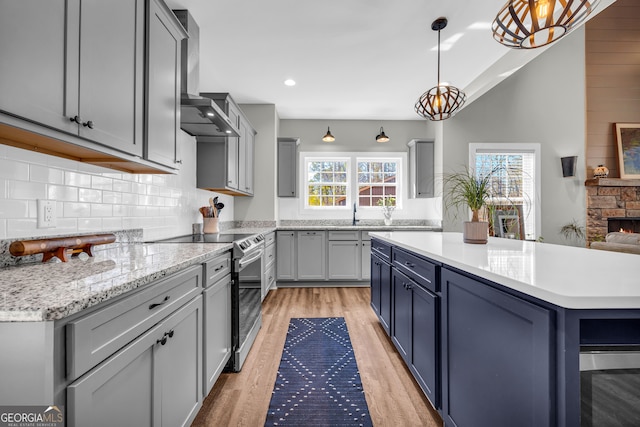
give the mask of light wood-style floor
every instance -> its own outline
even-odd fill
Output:
[[[251,427],[264,425],[290,318],[295,317],[345,317],[353,346],[373,424],[375,427],[442,426],[442,420],[424,396],[381,326],[369,304],[370,294],[369,288],[283,288],[270,292],[263,304],[263,323],[262,328],[240,373],[223,373],[206,399],[192,426],[244,426]]]

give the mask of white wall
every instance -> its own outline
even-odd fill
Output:
[[[542,229],[539,233],[546,242],[566,243],[559,234],[560,227],[574,219],[584,222],[586,215],[586,207],[584,183],[585,177],[585,75],[584,28],[583,26],[554,45],[527,65],[444,123],[444,171],[458,170],[468,164],[468,143],[476,142],[540,143],[542,170],[541,185]],[[578,155],[577,177],[563,179],[560,163],[560,157]],[[445,213],[443,224],[445,231],[461,231],[461,220],[455,221]]]
[[[7,146],[0,144],[0,238],[24,238],[139,228],[144,229],[144,239],[155,239],[191,233],[191,223],[202,221],[198,208],[208,204],[209,197],[214,197],[216,193],[196,189],[196,146],[194,138],[180,132],[179,152],[183,162],[180,173],[175,175],[157,174],[129,174]],[[37,199],[56,200],[57,228],[37,229]],[[234,213],[233,197],[218,195],[225,205],[220,221],[233,221]]]
[[[413,138],[435,138],[436,128],[432,123],[421,119],[401,121],[345,120],[301,120],[281,119],[279,137],[299,137],[301,141],[299,148],[299,153],[342,152],[399,152],[408,153],[407,143]],[[278,198],[279,219],[290,220],[351,219],[352,215],[351,210],[303,211],[303,189],[301,189],[297,198]],[[440,197],[431,199],[417,199],[405,200],[403,209],[394,211],[393,218],[402,219],[423,219],[441,221],[441,206]],[[367,210],[361,209],[358,213],[358,218],[382,220],[382,213],[378,210]],[[376,143],[375,138],[380,131],[381,125],[391,140],[387,143]],[[331,143],[326,143],[321,140],[329,125],[336,140]],[[441,171],[442,165],[440,161],[442,157],[437,155],[441,147],[436,139],[436,174]],[[404,165],[405,179],[404,192],[406,197],[408,185],[407,178],[408,165]]]

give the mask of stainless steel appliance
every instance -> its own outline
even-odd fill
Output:
[[[609,346],[605,347],[587,346],[581,347],[580,356],[581,423],[581,427],[635,427],[640,426],[640,346]]]
[[[234,353],[227,366],[226,370],[236,372],[240,371],[262,324],[261,303],[261,292],[263,276],[262,272],[264,263],[264,236],[260,234],[226,234],[216,233],[214,234],[186,235],[159,241],[156,243],[233,243],[232,264],[232,348]]]

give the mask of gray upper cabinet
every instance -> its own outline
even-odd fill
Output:
[[[201,136],[197,136],[197,187],[203,189],[219,192],[224,194],[244,196],[252,196],[254,184],[254,161],[255,139],[256,132],[241,110],[228,93],[200,93],[201,96],[213,99],[239,130],[240,137]]]
[[[181,40],[187,36],[182,27],[173,14],[161,0],[151,0],[149,4],[147,27],[147,75],[146,134],[145,157],[149,160],[177,169],[181,161],[178,157],[177,148],[177,140],[180,121],[180,90]]]
[[[77,132],[77,124],[65,117],[64,105],[65,71],[65,36],[66,0],[53,0],[44,2],[37,0],[27,0],[17,1],[3,0],[0,4],[0,73],[0,110],[68,132]]]
[[[277,169],[277,193],[278,197],[297,197],[297,178],[298,146],[300,142],[300,138],[288,138],[282,137],[278,138],[277,155]]]
[[[409,173],[410,183],[409,190],[410,198],[430,198],[434,197],[434,140],[423,140],[415,139],[408,142],[409,150]]]
[[[177,81],[179,62],[175,45],[183,30],[166,19],[166,7],[161,0],[116,0],[108,2],[98,0],[0,1],[0,94],[0,137],[3,143],[133,173],[169,172],[176,167],[175,138],[179,118],[176,103],[179,98]],[[150,108],[145,112],[145,101]]]
[[[66,62],[66,95],[65,116],[78,122],[79,136],[136,156],[143,155],[144,31],[145,0],[121,0],[106,2],[98,0],[82,0],[82,8],[79,1],[68,1],[68,13]]]

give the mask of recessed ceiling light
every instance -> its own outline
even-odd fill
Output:
[[[206,116],[213,117],[214,115],[214,113],[210,111],[206,113],[208,115]]]
[[[287,86],[295,86],[296,84],[296,82],[292,79],[288,79],[284,81],[284,84]]]
[[[224,131],[228,134],[231,134],[231,131],[229,130]]]

